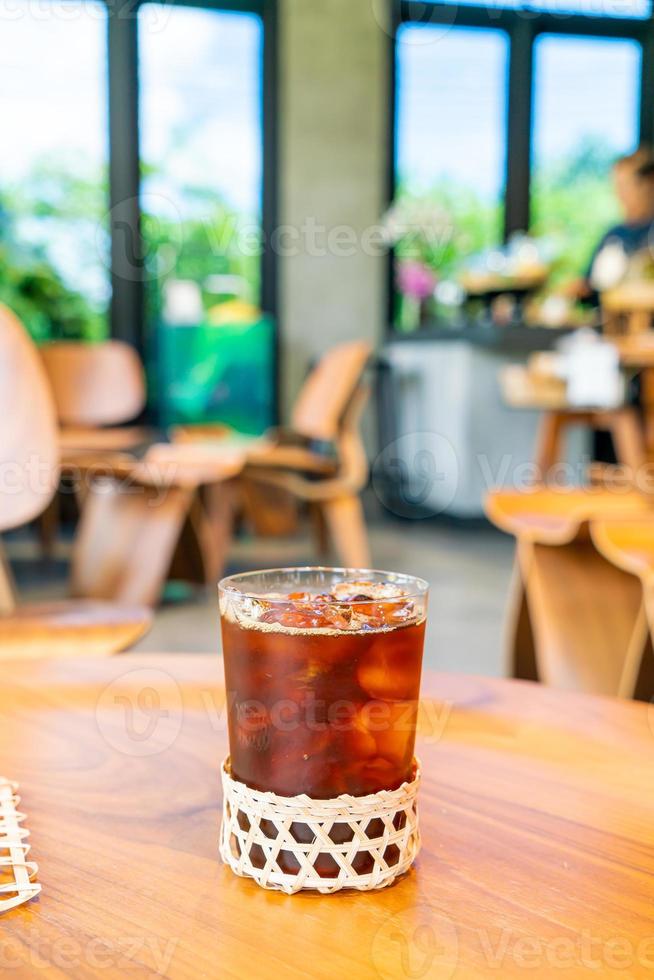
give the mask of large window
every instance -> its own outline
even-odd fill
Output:
[[[0,297],[20,314],[37,340],[58,336],[98,339],[112,333],[134,342],[144,352],[147,345],[144,324],[156,322],[167,279],[193,280],[200,289],[204,313],[222,299],[238,301],[231,308],[244,317],[259,305],[275,314],[274,262],[268,244],[275,218],[275,184],[271,169],[275,152],[274,0],[224,0],[198,0],[197,5],[119,0],[0,0]]]
[[[109,278],[109,246],[107,230],[107,97],[106,12],[102,3],[68,1],[65,6],[25,0],[8,0],[0,5],[0,118],[2,151],[0,155],[0,299],[14,308],[37,339],[59,336],[103,337],[108,332]]]
[[[142,196],[149,282],[160,286],[169,276],[193,281],[204,290],[206,305],[227,294],[257,305],[260,298],[258,233],[260,229],[262,170],[261,123],[262,21],[253,14],[224,12],[148,3],[139,11],[141,118]]]
[[[396,3],[395,204],[388,221],[388,239],[396,245],[394,326],[404,330],[422,326],[443,315],[438,297],[450,303],[449,316],[458,318],[457,307],[467,292],[484,303],[504,285],[522,289],[527,281],[541,281],[547,268],[550,285],[583,272],[597,238],[618,218],[610,180],[611,163],[618,155],[632,151],[641,142],[654,143],[654,25],[648,0],[539,0],[526,4],[500,0],[484,7],[474,3],[429,3],[400,0]],[[511,238],[510,247],[501,252],[496,248]],[[412,232],[403,238],[398,231],[406,226]],[[524,235],[538,239],[536,248]],[[438,250],[429,254],[430,240]],[[405,274],[409,259],[417,259]]]
[[[445,32],[437,26],[405,25],[398,34],[398,90],[397,173],[399,198],[436,204],[444,226],[435,233],[431,257],[440,279],[456,273],[463,257],[501,242],[503,231],[503,201],[505,170],[508,39],[503,31],[455,27]],[[398,245],[398,257],[409,257],[415,241]]]
[[[556,256],[558,275],[569,277],[583,272],[594,246],[606,228],[619,219],[608,176],[615,156],[634,150],[639,138],[641,46],[633,40],[544,34],[535,40],[534,107],[531,224],[534,233],[551,237]]]

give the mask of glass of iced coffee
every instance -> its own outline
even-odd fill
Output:
[[[357,796],[397,787],[411,778],[427,604],[427,583],[420,579],[388,572],[314,568],[288,568],[233,576],[220,582],[220,601],[232,774],[252,788],[288,795],[305,794],[314,798],[333,798],[345,792]]]
[[[263,794],[323,801],[366,797],[416,784],[414,748],[427,604],[428,585],[424,580],[392,572],[321,568],[285,568],[238,575],[222,580],[219,590],[229,734],[229,786],[245,786],[258,807]],[[270,868],[272,863],[268,843],[274,836],[273,822],[255,810],[260,843],[252,843],[252,815],[244,803],[233,826],[227,858],[238,874],[244,846],[255,869]],[[376,874],[371,851],[349,856],[313,852],[312,868],[319,877],[344,877],[343,867],[356,875]],[[408,814],[413,819],[415,808],[361,826],[378,826],[384,835],[386,861],[399,861],[398,842]],[[309,818],[293,822],[293,841],[309,853],[316,831]],[[353,825],[328,822],[329,844],[348,846]],[[280,876],[302,870],[296,857],[284,848],[275,859]]]

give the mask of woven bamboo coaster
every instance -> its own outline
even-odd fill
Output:
[[[228,757],[222,766],[223,808],[220,844],[221,859],[238,875],[252,878],[263,887],[291,894],[303,890],[314,890],[326,894],[345,889],[370,890],[386,887],[411,866],[420,848],[416,800],[420,776],[419,763],[415,763],[415,778],[397,789],[359,797],[344,795],[332,799],[317,800],[304,795],[289,797],[253,790],[232,777]]]
[[[41,890],[41,885],[32,881],[38,870],[36,863],[26,860],[31,846],[25,841],[29,836],[29,831],[20,826],[26,817],[16,809],[21,800],[16,794],[17,784],[0,777],[0,912],[5,912],[35,897]]]

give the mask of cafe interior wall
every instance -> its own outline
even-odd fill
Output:
[[[389,108],[388,104],[389,38],[384,26],[382,4],[374,0],[279,0],[279,225],[285,229],[278,261],[281,338],[282,415],[286,417],[309,362],[335,343],[354,337],[365,338],[377,343],[383,332],[387,301],[387,260],[360,245],[365,230],[378,224],[387,202]],[[331,229],[332,242],[342,228],[353,229],[343,233],[343,242],[352,232],[357,244],[351,247],[348,238],[342,254],[335,254],[326,238]]]

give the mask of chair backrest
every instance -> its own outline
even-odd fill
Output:
[[[654,282],[646,280],[626,282],[601,294],[601,306],[603,317],[604,331],[607,335],[628,334],[639,334],[649,331],[652,327],[654,315]]]
[[[139,415],[145,405],[146,391],[143,367],[138,354],[129,344],[115,339],[98,343],[66,341],[54,342],[43,346],[40,351],[52,388],[60,423],[65,426],[100,427],[130,421]]]
[[[372,350],[372,345],[367,342],[358,340],[338,345],[323,355],[316,367],[311,371],[300,392],[293,409],[291,423],[295,431],[311,439],[331,441],[337,438],[344,415],[358,385]]]
[[[55,492],[58,481],[58,432],[55,408],[47,377],[35,345],[18,319],[8,308],[0,304],[0,531],[19,526],[31,520],[45,510]]]

